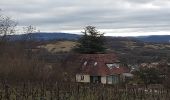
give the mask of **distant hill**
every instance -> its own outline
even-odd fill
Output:
[[[151,36],[142,36],[136,37],[136,39],[144,42],[152,42],[161,43],[165,43],[170,42],[170,35],[155,35]]]
[[[66,33],[46,33],[40,32],[42,33],[35,33],[31,34],[27,35],[29,34],[15,35],[11,35],[8,37],[12,40],[23,40],[27,38],[28,37],[29,37],[34,40],[38,41],[42,41],[57,40],[76,40],[80,38],[81,36],[81,35]],[[166,43],[170,42],[170,35],[155,35],[151,36],[146,36],[130,37],[125,37],[128,38],[138,40],[144,42],[149,42],[162,43]]]
[[[14,41],[19,40],[29,39],[39,41],[43,41],[58,40],[76,40],[80,38],[80,35],[67,33],[44,33],[40,32],[42,33],[36,33],[28,34],[16,35],[12,35],[8,36],[10,40]]]

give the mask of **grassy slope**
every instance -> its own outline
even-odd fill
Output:
[[[72,48],[73,48],[78,44],[76,42],[70,41],[57,41],[59,42],[44,44],[46,45],[41,45],[38,47],[43,48],[44,48],[49,52],[53,53],[62,52],[68,52],[72,50]]]
[[[149,61],[158,61],[162,59],[169,59],[170,61],[170,44],[156,43],[145,43],[138,41],[127,38],[108,38],[106,42],[107,52],[114,52],[118,54],[123,60],[126,60],[126,62],[133,63]],[[59,41],[42,45],[41,45],[38,47],[44,48],[48,51],[52,53],[67,52],[69,52],[76,46],[77,42],[70,41],[66,41],[62,40],[64,41]],[[131,61],[128,61],[129,60]]]

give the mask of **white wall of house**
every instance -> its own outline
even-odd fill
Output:
[[[106,76],[102,76],[101,79],[101,83],[106,84],[107,83],[107,79]]]
[[[109,76],[101,76],[101,83],[104,84],[118,84],[120,80],[120,77],[117,75],[113,75]],[[76,82],[90,83],[90,75],[76,74]]]
[[[90,81],[90,75],[88,75],[76,74],[76,82],[82,82],[89,83]]]

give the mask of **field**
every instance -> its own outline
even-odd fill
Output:
[[[52,53],[61,52],[68,52],[72,50],[70,49],[72,49],[78,44],[76,42],[70,41],[59,41],[55,43],[51,43],[43,45],[38,46],[39,48],[43,48],[47,50],[47,51]]]
[[[146,87],[133,87],[129,86],[122,88],[124,87],[115,86],[111,85],[93,84],[89,84],[69,83],[57,83],[57,82],[54,84],[48,83],[35,83],[24,82],[20,83],[17,83],[17,85],[12,85],[1,83],[0,88],[0,100],[169,100],[170,96],[170,94],[169,90],[162,87],[156,88],[152,87],[144,88]]]

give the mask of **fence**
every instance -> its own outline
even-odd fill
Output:
[[[20,83],[16,85],[12,85],[1,83],[0,86],[0,100],[170,100],[170,94],[169,90],[161,87],[143,88],[145,87],[128,87],[124,88],[117,86],[110,85],[94,84],[89,84],[69,83],[58,83],[52,84],[48,83],[27,83],[23,82],[25,83]]]

